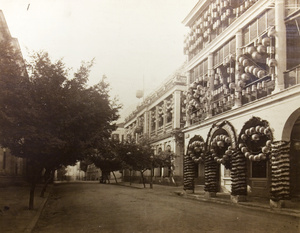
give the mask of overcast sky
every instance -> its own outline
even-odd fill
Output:
[[[89,83],[94,84],[98,82],[103,75],[107,76],[112,89],[111,96],[117,96],[124,106],[121,112],[123,118],[127,116],[136,104],[140,102],[135,96],[136,90],[143,88],[143,78],[146,93],[150,93],[187,60],[183,53],[183,39],[188,29],[181,22],[199,0],[1,0],[0,7],[4,14],[12,36],[18,38],[24,58],[28,56],[28,51],[38,51],[43,50],[48,52],[53,60],[63,58],[67,66],[76,70],[83,60],[88,62],[95,57],[95,64],[92,70]]]

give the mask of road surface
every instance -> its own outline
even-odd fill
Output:
[[[136,233],[140,232],[159,233],[170,233],[215,232],[241,232],[245,233],[250,232],[295,233],[299,233],[299,218],[261,211],[257,211],[241,207],[214,203],[204,202],[184,198],[176,195],[172,192],[154,187],[154,189],[140,189],[110,184],[86,183],[74,183],[72,184],[65,184],[55,185],[44,210],[33,232],[57,233],[96,232]]]

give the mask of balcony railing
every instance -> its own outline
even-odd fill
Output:
[[[296,85],[300,83],[300,65],[292,69],[285,72],[284,77],[284,82],[285,88],[286,88]]]

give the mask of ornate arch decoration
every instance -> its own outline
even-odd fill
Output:
[[[238,140],[238,146],[241,151],[248,160],[252,161],[259,161],[269,159],[270,155],[273,138],[273,134],[268,122],[257,117],[253,117],[245,123],[240,133]]]
[[[233,126],[228,121],[224,121],[219,124],[214,123],[208,134],[206,143],[207,145],[208,156],[209,156],[216,162],[220,164],[223,164],[227,169],[231,169],[231,161],[232,155],[234,151],[237,146],[236,134]]]
[[[201,136],[197,135],[194,136],[194,137],[190,139],[187,149],[187,153],[186,153],[195,163],[204,162],[205,156],[206,146],[204,140]]]

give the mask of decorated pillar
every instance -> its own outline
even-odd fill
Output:
[[[155,109],[155,134],[159,133],[158,132],[159,122],[159,116],[158,112],[159,110],[159,106],[156,106]]]
[[[174,103],[173,110],[173,116],[172,114],[173,122],[173,129],[180,128],[180,124],[181,108],[181,91],[178,91],[178,90],[174,92],[173,97],[173,105]]]
[[[231,181],[232,181],[231,188],[231,200],[234,202],[246,201],[247,189],[246,168],[246,159],[244,155],[240,150],[235,150],[232,156],[232,160]]]
[[[276,31],[272,30],[269,32],[269,36],[275,36],[275,47],[276,53],[275,58],[277,62],[277,66],[275,68],[275,88],[273,93],[279,92],[280,91],[284,89],[284,73],[286,70],[286,63],[287,59],[286,52],[286,36],[285,15],[285,0],[276,0],[275,3],[275,30]]]
[[[241,96],[241,91],[242,93],[241,87],[240,87],[237,85],[241,78],[242,70],[242,63],[241,65],[238,58],[242,55],[243,38],[242,34],[242,30],[239,30],[236,35],[236,58],[235,77],[235,93],[234,104],[233,108],[237,108],[241,106],[242,105]]]
[[[208,79],[209,90],[210,96],[214,96],[212,95],[214,88],[214,77],[213,60],[213,55],[211,52],[208,56],[208,75],[209,81]],[[212,102],[210,97],[208,103],[209,108],[207,116],[207,118],[211,118],[212,116]]]
[[[167,116],[166,112],[167,114],[166,110],[167,100],[164,100],[163,103],[163,107],[162,105],[163,111],[163,132],[165,132],[165,130],[167,122]]]
[[[191,123],[190,120],[191,122],[190,116],[186,111],[186,122],[185,127],[187,127],[191,125]],[[191,75],[189,70],[187,73],[187,86],[189,89],[190,85],[190,81]],[[187,105],[186,106],[187,108]]]
[[[271,146],[271,196],[270,205],[274,207],[281,207],[285,200],[290,200],[290,143],[285,141],[274,141]]]
[[[149,135],[149,123],[148,125],[149,119],[149,112],[147,111],[145,112],[144,113],[144,126],[143,133],[147,135]]]

